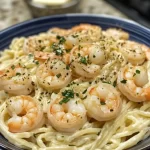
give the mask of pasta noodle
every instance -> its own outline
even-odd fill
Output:
[[[109,29],[103,32],[99,26],[86,24],[82,24],[68,29],[53,28],[44,33],[26,38],[24,37],[13,39],[8,49],[1,52],[0,65],[0,133],[13,144],[24,149],[41,150],[125,150],[135,145],[146,138],[150,135],[150,101],[150,74],[149,68],[150,63],[147,54],[150,50],[147,46],[128,40],[129,36],[126,32],[115,29]]]

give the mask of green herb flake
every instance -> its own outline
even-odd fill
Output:
[[[87,89],[86,89],[81,93],[84,94],[87,92]]]
[[[113,86],[116,87],[117,83],[116,79],[113,83]]]
[[[78,53],[78,57],[82,56],[80,55],[82,54]]]
[[[79,93],[76,93],[76,96],[79,97]]]
[[[107,104],[103,101],[100,101],[101,106],[102,105],[106,105]]]
[[[140,74],[140,70],[136,70],[136,74]]]
[[[75,146],[77,145],[69,144],[69,146]]]
[[[30,58],[33,57],[33,54],[28,54],[29,59]]]
[[[111,84],[111,82],[103,81],[102,82],[107,84]]]
[[[69,70],[70,69],[70,65],[66,65],[66,69]]]
[[[39,61],[36,61],[35,64],[38,65],[39,65]]]
[[[62,36],[57,35],[57,37],[55,37],[59,40],[59,44],[62,44],[66,42],[66,39]]]
[[[66,49],[66,51],[68,54],[71,50],[72,49]]]
[[[124,80],[120,81],[121,83],[126,84],[127,80],[123,79]]]
[[[66,91],[62,92],[62,96],[64,96],[64,97],[59,103],[61,106],[63,103],[67,103],[70,99],[70,98],[74,98],[74,91],[72,90],[64,90]]]
[[[86,96],[81,99],[83,100],[87,98],[87,94]]]
[[[99,136],[101,132],[100,130],[97,134]]]
[[[73,98],[74,98],[74,91],[72,90],[64,90],[66,91],[62,92],[62,94],[64,97]]]
[[[56,55],[61,56],[63,55],[63,50],[62,49],[58,49],[54,51]]]
[[[53,43],[51,47],[53,50],[59,49],[59,46],[55,43]]]
[[[76,38],[80,35],[75,34],[77,35],[72,35],[73,38]]]
[[[80,44],[78,47],[79,51],[82,47],[83,48]]]
[[[60,73],[56,75],[58,79],[59,78],[61,77],[61,73]]]
[[[20,76],[22,74],[18,72],[17,71],[16,76]]]
[[[59,103],[61,105],[64,103],[66,103],[71,99],[67,98],[63,98]]]
[[[14,71],[15,67],[13,64],[11,67]]]
[[[87,65],[87,61],[86,57],[81,57],[80,62],[86,65]]]

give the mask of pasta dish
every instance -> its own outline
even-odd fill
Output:
[[[27,37],[14,38],[8,48],[1,52],[0,65],[0,133],[10,142],[19,147],[24,149],[41,150],[125,150],[135,145],[146,138],[150,135],[150,56],[150,48],[143,44],[129,40],[129,34],[119,29],[111,28],[103,30],[98,25],[84,24],[80,24],[68,29],[52,28],[45,32]]]

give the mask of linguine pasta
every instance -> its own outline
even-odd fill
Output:
[[[129,41],[129,34],[123,31],[115,29],[110,29],[103,31],[97,26],[86,24],[82,24],[69,29],[65,29],[53,28],[44,33],[26,38],[24,37],[13,39],[8,49],[1,52],[0,63],[0,133],[13,144],[24,149],[41,150],[125,150],[135,145],[149,136],[150,118],[150,94],[149,90],[150,84],[150,65],[148,55],[150,49],[146,46],[135,42]],[[98,103],[94,98],[99,97]],[[71,122],[72,119],[76,119],[76,121]],[[93,91],[95,88],[98,92]],[[95,114],[93,112],[97,109]],[[125,71],[122,69],[127,68]]]

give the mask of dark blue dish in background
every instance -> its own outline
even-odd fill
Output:
[[[150,47],[150,29],[148,29],[134,22],[123,19],[116,18],[111,16],[102,15],[98,15],[78,14],[69,14],[65,15],[62,15],[47,17],[40,18],[24,22],[17,25],[11,27],[2,31],[0,31],[0,50],[2,50],[8,47],[11,42],[13,38],[18,37],[24,36],[28,36],[36,34],[47,31],[49,28],[54,27],[66,28],[70,28],[75,25],[82,23],[86,23],[98,25],[102,27],[102,29],[113,28],[120,28],[129,33],[130,35],[130,40],[132,40],[145,44]],[[150,138],[147,138],[147,139],[139,143],[135,146],[131,148],[127,150],[146,150],[150,149]],[[21,149],[8,142],[1,134],[0,136],[0,145],[8,150],[10,150],[9,146],[10,148],[14,150],[21,150]],[[2,142],[5,144],[1,144]]]

